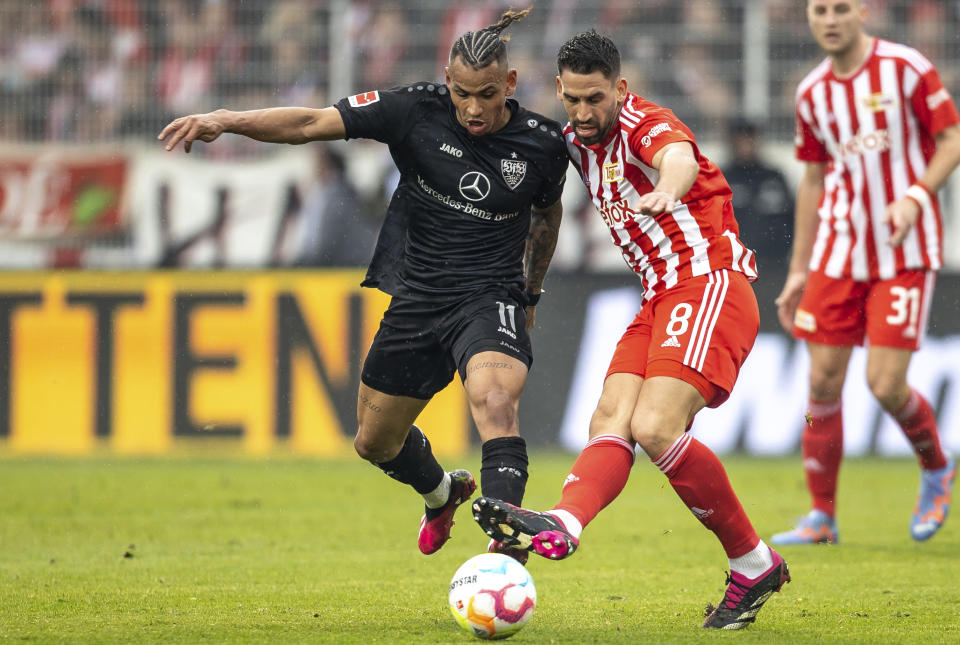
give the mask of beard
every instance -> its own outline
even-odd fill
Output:
[[[623,106],[623,102],[618,102],[615,106],[609,113],[605,115],[606,119],[605,123],[598,120],[592,119],[582,121],[578,120],[572,120],[571,122],[577,137],[581,144],[588,146],[594,145],[599,143],[605,139],[619,119],[619,115]],[[581,135],[576,129],[583,126],[595,129],[593,135]]]
[[[590,146],[598,143],[605,138],[609,131],[609,126],[603,127],[598,123],[594,121],[574,121],[572,123],[578,140],[584,145]],[[583,126],[594,128],[594,134],[590,135],[582,135],[576,130]]]

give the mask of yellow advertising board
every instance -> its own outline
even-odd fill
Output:
[[[116,454],[166,454],[189,438],[241,445],[247,454],[262,455],[281,449],[299,454],[329,456],[350,454],[356,427],[356,394],[362,362],[390,297],[378,291],[360,288],[360,270],[285,272],[60,272],[0,274],[0,448],[9,453],[88,454],[105,445]],[[460,454],[468,445],[467,404],[458,378],[428,405],[417,422],[425,428],[438,455]]]

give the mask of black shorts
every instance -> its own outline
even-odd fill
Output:
[[[471,356],[484,351],[495,351],[518,359],[529,367],[532,363],[532,350],[529,336],[526,331],[525,297],[521,290],[508,286],[496,286],[482,289],[460,300],[442,301],[399,295],[392,298],[365,360],[361,376],[362,382],[369,387],[386,394],[424,399],[429,399],[452,381],[455,371],[459,371],[461,380],[465,379],[466,366]]]

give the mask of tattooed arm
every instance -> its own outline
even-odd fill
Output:
[[[558,199],[554,204],[545,208],[533,208],[532,213],[530,230],[527,238],[524,262],[526,277],[526,292],[530,294],[539,294],[542,289],[542,284],[555,249],[562,216],[562,201]],[[535,321],[535,308],[531,306],[526,308],[527,318],[527,330],[532,329]]]

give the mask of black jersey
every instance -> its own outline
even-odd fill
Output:
[[[523,254],[529,229],[531,206],[546,207],[554,204],[561,195],[568,161],[559,123],[522,108],[515,100],[507,99],[512,118],[502,129],[476,138],[459,124],[446,85],[424,83],[348,97],[335,104],[343,118],[347,138],[370,138],[387,144],[401,177],[393,195],[364,284],[394,295],[401,293],[457,297],[489,284],[523,283]]]

